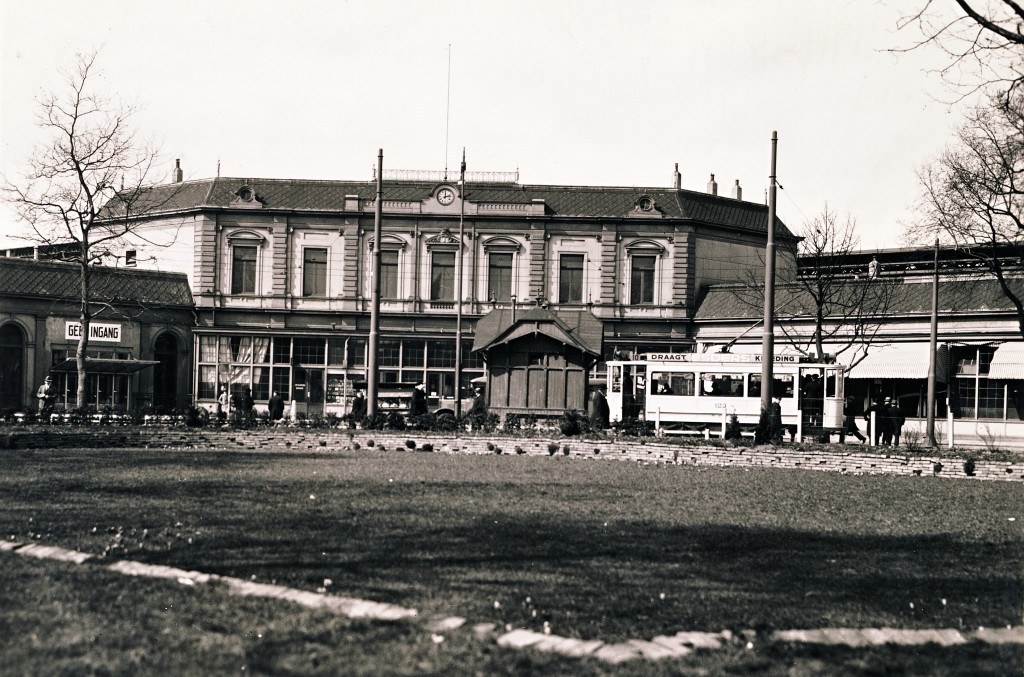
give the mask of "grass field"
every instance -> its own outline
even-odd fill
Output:
[[[546,621],[556,635],[610,641],[695,630],[840,627],[963,628],[1021,625],[1024,594],[1024,502],[1020,484],[931,478],[867,477],[802,471],[717,469],[517,456],[465,456],[371,451],[307,454],[52,450],[4,452],[0,467],[0,534],[7,539],[57,545],[116,559],[129,559],[317,590],[330,578],[330,592],[417,608],[422,616],[446,615],[540,630]],[[220,590],[121,577],[95,566],[32,561],[0,554],[0,658],[17,673],[173,673],[310,674],[553,674],[728,672],[760,674],[1006,674],[1024,660],[1020,647],[987,646],[847,649],[781,646],[696,654],[685,659],[613,667],[593,661],[501,649],[461,632],[436,645],[420,624],[356,622],[275,602],[230,597]]]

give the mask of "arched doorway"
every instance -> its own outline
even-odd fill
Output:
[[[153,405],[159,409],[174,409],[177,404],[177,381],[179,356],[178,341],[172,333],[166,332],[157,337],[154,349],[154,356],[158,364],[154,366],[153,387]]]
[[[0,410],[15,409],[22,409],[25,405],[23,397],[25,353],[25,336],[21,329],[13,323],[9,323],[0,328]]]

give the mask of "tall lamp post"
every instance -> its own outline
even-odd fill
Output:
[[[373,250],[372,262],[371,309],[370,328],[369,332],[367,390],[367,415],[371,417],[377,412],[378,388],[379,377],[378,370],[381,281],[380,273],[381,268],[382,206],[382,200],[383,150],[379,148],[377,168]]]
[[[762,347],[761,400],[761,412],[768,412],[773,394],[774,324],[775,268],[776,261],[775,246],[776,194],[776,171],[777,131],[772,131],[771,169],[768,202],[767,242],[766,246],[764,308]]]

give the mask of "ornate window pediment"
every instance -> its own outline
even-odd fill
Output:
[[[626,254],[631,256],[636,255],[659,256],[664,255],[666,251],[664,246],[652,240],[646,239],[637,239],[625,245]]]
[[[444,228],[436,235],[428,238],[424,241],[428,249],[437,250],[457,250],[459,247],[459,239],[451,234],[448,228]]]
[[[522,246],[515,240],[511,238],[502,236],[496,236],[488,239],[482,242],[485,253],[518,253]]]
[[[404,251],[408,245],[408,243],[398,236],[384,234],[381,239],[381,251]],[[368,241],[367,245],[369,250],[373,252],[374,244],[374,238],[371,237]]]
[[[248,230],[236,230],[227,235],[227,240],[230,245],[251,246],[261,246],[266,242],[266,238],[258,233]]]

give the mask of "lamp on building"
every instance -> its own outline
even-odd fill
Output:
[[[511,294],[512,318],[512,322],[514,322],[516,318],[516,303],[517,297],[515,293]]]

